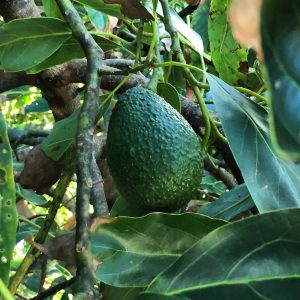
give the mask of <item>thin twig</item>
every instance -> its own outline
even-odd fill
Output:
[[[50,288],[46,290],[41,292],[36,296],[30,299],[31,300],[42,300],[47,298],[55,294],[60,291],[60,290],[65,289],[73,284],[75,280],[75,278],[71,278],[71,279],[65,281],[53,286]]]

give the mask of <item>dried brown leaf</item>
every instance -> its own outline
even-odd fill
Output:
[[[103,32],[106,32],[113,33],[114,28],[116,27],[118,22],[118,18],[112,16],[108,16],[108,22],[107,20],[104,30],[103,28]]]
[[[28,154],[25,161],[25,165],[19,177],[19,182],[22,187],[25,188],[36,190],[37,193],[41,194],[46,193],[49,189],[59,178],[62,170],[62,166],[48,157],[41,149],[39,145],[31,150]]]
[[[92,222],[91,229],[90,227],[91,232],[93,232],[99,227],[104,224],[110,223],[117,219],[116,217],[96,217],[98,218],[94,218]]]

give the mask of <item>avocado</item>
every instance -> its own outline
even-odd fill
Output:
[[[113,180],[118,190],[125,200],[148,211],[161,211],[170,212],[175,211],[184,206],[193,198],[201,182],[203,167],[203,159],[199,141],[194,131],[184,118],[170,105],[162,98],[153,92],[141,87],[136,87],[128,90],[122,95],[113,110],[109,124],[107,136],[107,159]]]

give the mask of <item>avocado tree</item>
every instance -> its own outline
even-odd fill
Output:
[[[204,1],[156,0],[3,0],[0,7],[0,261],[0,299],[67,299],[71,296],[77,299],[133,300],[186,299],[296,299],[300,291],[300,166],[300,96],[298,66],[300,25],[298,19],[300,4],[295,0],[285,3],[278,0],[208,0]]]

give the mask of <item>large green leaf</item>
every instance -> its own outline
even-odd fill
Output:
[[[136,298],[135,300],[204,300],[246,300],[295,300],[300,293],[299,278],[285,278],[271,279],[267,281],[253,281],[249,284],[243,282],[228,284],[223,284],[219,286],[209,285],[197,290],[186,291],[184,295],[166,295],[155,293],[145,293]]]
[[[101,264],[98,268],[96,272],[98,279],[107,284],[126,287],[144,286],[148,285],[155,276],[171,264],[184,252],[201,238],[214,229],[225,224],[222,220],[215,220],[201,215],[189,213],[178,215],[174,214],[152,213],[142,217],[137,218],[125,217],[120,217],[114,222],[100,226],[98,230],[92,234],[92,245],[94,254],[101,260]]]
[[[300,66],[299,62],[300,56],[300,26],[299,22],[300,6],[300,2],[295,0],[287,2],[276,0],[263,0],[261,23],[262,43],[265,61],[268,72],[272,94],[271,108],[272,132],[273,140],[277,150],[287,157],[294,159],[300,159],[300,94]]]
[[[171,266],[154,279],[148,289],[149,292],[153,292],[171,295],[181,294],[191,299],[197,300],[201,299],[206,300],[222,299],[295,299],[295,295],[299,295],[300,271],[300,209],[286,209],[255,216],[218,228],[203,238],[185,253]]]
[[[269,136],[268,121],[267,111],[237,91],[215,76],[207,74],[208,79],[217,112],[222,124],[229,142],[230,147],[241,171],[246,184],[255,203],[260,212],[264,212],[280,208],[295,207],[299,207],[300,203],[300,166],[289,161],[277,157],[272,149]]]
[[[216,200],[201,207],[198,211],[200,213],[214,218],[218,218],[230,221],[232,219],[241,213],[246,211],[250,209],[255,205],[251,197],[247,187],[245,184],[242,184],[229,191],[222,194],[219,199]]]
[[[234,40],[227,16],[231,0],[227,1],[221,0],[212,0],[209,14],[208,29],[212,59],[217,72],[218,72],[221,79],[232,85],[237,85],[241,82],[246,80],[246,75],[241,71],[247,64],[247,53],[245,48],[243,48]]]
[[[28,69],[40,63],[53,54],[57,50],[58,50],[65,41],[71,37],[71,32],[68,26],[62,20],[51,18],[31,18],[29,19],[17,19],[5,24],[0,27],[0,60],[2,68],[6,71],[20,71]]]
[[[18,219],[17,221],[16,200],[16,195],[14,179],[12,152],[9,141],[6,124],[2,114],[0,111],[0,279],[7,285],[9,274],[11,261],[16,239],[16,234]]]
[[[49,57],[43,61],[39,64],[34,66],[34,67],[27,70],[27,73],[32,74],[37,73],[43,70],[51,67],[68,61],[74,59],[79,59],[85,57],[85,55],[78,41],[74,38],[70,38],[64,42],[58,50]],[[93,37],[98,45],[102,48],[103,51],[106,51],[121,47],[119,44],[96,34],[93,34]]]

